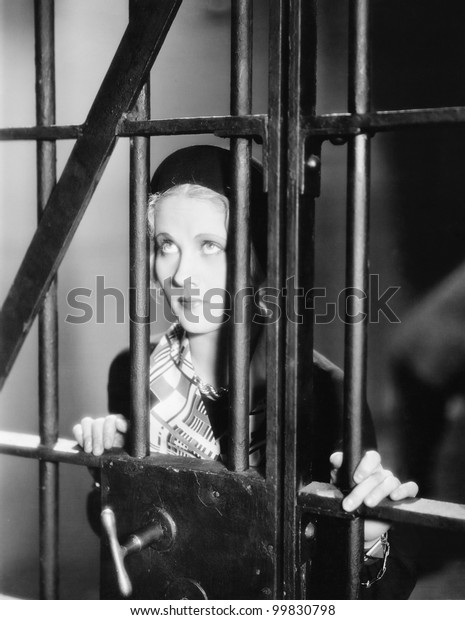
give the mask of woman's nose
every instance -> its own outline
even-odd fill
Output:
[[[191,288],[192,284],[193,274],[193,264],[192,257],[190,257],[185,253],[181,253],[174,272],[173,274],[172,281],[173,286],[180,288]]]

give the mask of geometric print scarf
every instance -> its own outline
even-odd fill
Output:
[[[150,357],[150,448],[152,452],[205,459],[217,460],[224,457],[227,449],[227,396],[215,401],[201,394],[191,358],[189,342],[185,332],[179,323],[174,323],[162,338]],[[251,466],[258,466],[264,462],[266,438],[265,402],[263,398],[250,414],[250,444],[249,461]]]
[[[150,448],[154,452],[208,459],[217,459],[220,455],[220,438],[216,439],[199,389],[195,382],[195,374],[191,359],[189,341],[180,325],[175,323],[163,337],[153,352],[150,359]]]

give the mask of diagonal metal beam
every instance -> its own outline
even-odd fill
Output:
[[[118,125],[135,102],[166,36],[182,0],[138,0],[137,10],[131,19],[82,128],[82,135],[78,138],[59,181],[51,195],[38,227],[4,303],[0,317],[0,389],[6,379],[52,280],[65,254],[103,172],[115,145]]]

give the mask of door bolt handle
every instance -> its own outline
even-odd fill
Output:
[[[101,513],[101,522],[107,536],[121,594],[125,597],[129,597],[132,593],[132,585],[124,563],[125,556],[140,552],[148,546],[160,551],[167,551],[173,543],[176,532],[176,527],[174,521],[167,513],[160,509],[151,510],[151,519],[150,523],[130,535],[125,543],[121,545],[118,539],[115,514],[110,507],[105,507]]]

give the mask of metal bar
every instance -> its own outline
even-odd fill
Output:
[[[150,144],[148,138],[136,136],[130,139],[130,412],[131,426],[129,452],[134,457],[143,458],[149,454],[149,367],[150,345],[149,262],[149,240],[147,232],[147,202],[149,187],[149,170]],[[131,115],[134,120],[144,120],[150,118],[150,105],[149,82],[143,88]],[[137,10],[137,3],[133,0],[129,0],[130,20]]]
[[[131,187],[130,210],[130,411],[131,427],[129,451],[132,456],[143,457],[149,454],[149,376],[150,330],[149,277],[149,241],[147,231],[147,202],[149,182],[149,142],[147,138],[137,137],[131,139]],[[148,109],[148,89],[144,88],[139,104],[142,111]]]
[[[355,514],[364,517],[421,526],[435,527],[462,532],[465,528],[465,505],[426,499],[412,499],[399,502],[384,500],[375,508],[361,507]],[[0,431],[0,454],[64,463],[87,467],[101,467],[105,459],[132,459],[116,450],[113,454],[107,454],[104,458],[85,453],[79,448],[74,440],[59,439],[54,449],[41,446],[39,436],[13,432]],[[338,489],[326,483],[313,482],[298,493],[298,505],[304,512],[346,520],[352,520],[353,516],[341,508],[342,495]],[[182,470],[191,469],[212,472],[222,476],[225,472],[224,466],[220,463],[198,460],[191,462],[179,457],[158,455],[152,460],[162,467],[171,467]],[[260,479],[260,474],[251,469],[246,474]],[[231,471],[229,475],[235,475]]]
[[[364,114],[336,113],[302,118],[302,130],[307,137],[314,136],[328,137],[353,135],[365,132],[380,132],[421,127],[431,127],[465,123],[465,106],[451,107],[378,111]],[[232,116],[195,117],[160,119],[141,121],[123,120],[117,128],[116,132],[119,137],[162,135],[182,135],[214,133],[218,135],[231,135],[260,137],[263,141],[267,134],[267,115],[258,115]],[[83,126],[79,125],[64,126],[0,128],[0,140],[55,140],[79,138],[83,132]]]
[[[279,291],[284,286],[285,274],[285,237],[286,157],[288,73],[288,37],[289,23],[288,6],[286,0],[279,0],[269,4],[269,116],[267,149],[264,150],[265,164],[268,174],[268,249],[267,284],[272,290]],[[282,477],[283,455],[284,371],[285,347],[285,310],[282,296],[276,301],[280,304],[281,318],[267,326],[267,415],[266,480],[269,490],[269,509],[274,521],[274,536],[273,545],[276,558],[283,558],[283,519],[282,504],[283,482]],[[282,598],[282,560],[274,563],[274,578],[272,598],[277,600]]]
[[[39,367],[40,420],[41,438],[43,445],[50,446],[54,444],[58,436],[58,331],[56,279],[54,279],[42,307],[39,325],[40,362]],[[35,0],[36,36],[36,76],[37,122],[45,125],[55,121],[54,46],[54,0]],[[39,222],[56,182],[56,144],[52,141],[39,141],[37,145],[38,207],[38,216]]]
[[[83,134],[77,141],[61,176],[49,200],[38,228],[28,249],[4,304],[0,320],[0,337],[2,344],[0,355],[0,387],[5,380],[37,313],[44,296],[54,276],[105,168],[115,144],[117,127],[123,115],[133,106],[168,31],[182,0],[164,0],[154,3],[150,0],[141,0],[136,19],[131,20],[89,113],[84,127]]]
[[[39,436],[13,432],[0,431],[0,453],[4,454],[53,462],[61,462],[91,467],[98,467],[100,462],[100,458],[84,452],[78,447],[75,441],[66,439],[59,439],[54,447],[47,447],[42,445]]]
[[[106,452],[104,456],[96,456],[86,453],[72,439],[59,438],[54,448],[46,448],[40,445],[40,436],[14,432],[0,431],[0,454],[28,458],[58,462],[80,466],[95,468],[102,468],[107,460],[122,460],[133,463],[137,468],[141,465],[140,460],[128,455],[125,451],[117,449]],[[238,475],[226,469],[223,463],[206,459],[189,459],[168,455],[157,454],[144,459],[144,464],[155,465],[167,468],[172,468],[178,471],[205,471],[214,474],[234,477]],[[263,475],[250,467],[248,472],[239,474],[242,481],[244,476],[263,481]]]
[[[246,115],[242,116],[192,117],[139,121],[128,120],[122,123],[118,131],[118,136],[128,136],[139,135],[143,136],[158,135],[184,135],[212,133],[219,136],[249,137],[258,137],[264,142],[266,138],[266,125],[267,119],[266,115]]]
[[[43,302],[39,317],[39,424],[41,444],[48,448],[52,448],[58,439],[58,335],[57,282],[55,277]],[[42,461],[39,465],[40,589],[40,599],[58,599],[59,560],[58,555],[58,463]],[[35,0],[34,6],[35,16],[36,107],[37,126],[54,125],[55,119],[54,4],[54,0]],[[40,140],[37,145],[38,217],[39,221],[56,182],[56,142]]]
[[[465,123],[465,107],[445,107],[443,108],[433,108],[402,110],[393,110],[362,113],[355,113],[331,114],[303,119],[303,129],[307,136],[320,136],[325,137],[354,135],[366,132],[374,133],[384,131],[392,131],[402,129],[410,129],[420,127],[434,127]]]
[[[267,130],[267,116],[262,114],[238,116],[230,116],[188,117],[144,120],[133,120],[127,119],[121,122],[116,129],[117,136],[122,137],[164,135],[182,135],[205,134],[213,133],[219,136],[234,136],[241,137],[250,136],[265,141]],[[48,140],[77,139],[83,134],[83,126],[79,125],[41,127],[40,126],[28,127],[0,128],[0,140]]]
[[[343,431],[344,445],[343,488],[348,490],[354,486],[353,473],[361,458],[362,452],[362,423],[366,400],[367,313],[368,259],[369,171],[370,158],[369,141],[367,134],[350,138],[348,148],[347,230],[346,297],[345,359],[344,394],[344,416]],[[367,113],[370,105],[369,0],[351,0],[349,14],[349,113]],[[346,598],[357,599],[360,585],[359,572],[363,549],[363,521],[359,518],[351,521],[348,530],[348,539],[346,563],[347,571],[347,585]]]
[[[58,513],[59,482],[58,471],[59,463],[48,461],[39,461],[39,468],[40,485],[39,510],[40,534],[39,552],[40,574],[40,600],[55,600],[59,598],[59,580]]]
[[[314,113],[316,94],[316,2],[307,0],[291,0],[290,6],[289,51],[289,99],[287,156],[286,277],[287,299],[286,318],[286,369],[284,435],[284,524],[284,554],[285,562],[283,576],[284,597],[288,599],[305,598],[306,562],[301,555],[300,540],[301,523],[296,499],[298,490],[311,477],[311,439],[313,344],[313,312],[305,308],[304,298],[298,291],[313,289],[313,274],[314,200],[309,187],[305,187],[305,141],[301,129],[301,115]]]
[[[250,284],[250,244],[249,215],[251,139],[235,138],[230,141],[233,158],[233,180],[231,194],[230,226],[229,235],[231,242],[229,277],[231,295],[233,299],[232,310],[232,328],[230,340],[229,374],[230,386],[230,405],[229,428],[230,432],[229,467],[234,471],[246,471],[249,466],[249,378],[251,311],[250,301],[246,293]],[[252,2],[248,0],[232,0],[231,33],[231,116],[247,115],[251,114],[252,76]],[[236,304],[240,304],[239,312],[242,320],[236,322]]]
[[[457,531],[465,531],[465,505],[447,502],[425,499],[410,499],[398,502],[383,500],[377,507],[369,508],[364,505],[354,513],[347,513],[342,509],[341,502],[343,495],[338,489],[329,484],[315,482],[302,489],[299,495],[299,506],[306,512],[323,516],[328,516],[344,520],[352,520],[358,516],[366,518],[383,520],[420,526],[425,526]]]
[[[71,125],[69,126],[40,126],[26,127],[4,128],[0,129],[0,141],[13,140],[50,140],[77,139],[83,134],[83,128],[79,125]]]
[[[284,449],[285,458],[283,465],[283,598],[299,599],[298,590],[300,579],[296,578],[298,562],[297,535],[295,529],[298,521],[296,503],[297,481],[297,450],[296,445],[298,406],[298,348],[299,336],[297,323],[288,319],[286,323],[286,351],[285,366],[287,370],[285,382]],[[289,9],[289,78],[287,168],[286,274],[286,279],[293,278],[293,283],[300,280],[298,221],[301,184],[301,156],[303,149],[300,140],[300,118],[301,56],[300,43],[302,26],[301,21],[301,0],[292,0]],[[291,301],[288,294],[286,298],[287,306],[291,305],[291,311],[295,313],[294,301],[295,295]],[[286,307],[286,317],[290,316],[288,307]]]
[[[283,523],[289,526],[284,526],[283,539],[283,588],[284,598],[298,599],[297,587],[300,580],[296,580],[296,569],[298,564],[297,537],[295,530],[297,522],[296,499],[297,481],[296,446],[298,397],[298,332],[296,322],[286,321],[286,363],[284,438],[284,452],[286,456],[283,466]],[[301,169],[299,156],[301,152],[300,135],[300,43],[301,24],[300,1],[290,3],[289,45],[290,49],[289,66],[288,140],[287,166],[287,189],[286,272],[287,278],[294,277],[294,282],[299,279],[298,264],[299,249],[298,240],[298,222]],[[285,316],[290,316],[287,307]],[[291,303],[288,295],[287,304]]]

